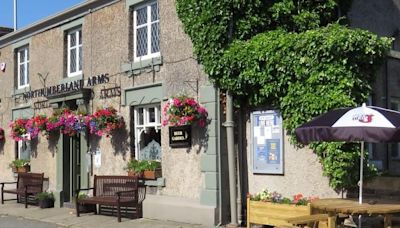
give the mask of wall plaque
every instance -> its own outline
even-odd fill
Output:
[[[185,125],[183,126],[170,126],[169,129],[169,143],[170,147],[175,148],[186,148],[191,146],[191,125]]]

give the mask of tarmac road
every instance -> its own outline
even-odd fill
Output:
[[[21,217],[17,217],[5,215],[0,215],[0,228],[61,228],[64,226],[59,226],[54,224],[43,222],[32,220],[26,219]]]

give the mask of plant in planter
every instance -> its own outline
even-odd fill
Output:
[[[21,141],[28,140],[29,138],[28,132],[25,126],[28,121],[28,119],[25,119],[21,118],[19,119],[14,120],[16,121],[11,122],[9,126],[10,126],[11,130],[10,136],[16,141]]]
[[[143,173],[147,164],[145,162],[134,159],[132,159],[128,161],[127,165],[124,169],[128,171],[128,176],[138,176],[140,179],[143,175]]]
[[[163,108],[163,114],[164,118],[162,122],[163,126],[170,125],[174,126],[191,125],[196,122],[199,127],[205,127],[208,114],[205,108],[199,105],[199,103],[193,98],[183,95],[182,96],[174,97],[167,102]]]
[[[144,168],[143,177],[146,179],[156,179],[159,177],[161,177],[161,164],[159,161],[151,160],[149,161],[143,161],[144,163]]]
[[[247,211],[248,219],[247,217],[248,226],[253,223],[256,224],[261,224],[273,226],[286,225],[290,225],[287,221],[288,218],[312,214],[311,213],[311,209],[310,202],[315,199],[317,199],[316,197],[312,197],[306,198],[299,194],[295,195],[292,199],[286,197],[282,197],[282,195],[276,192],[269,192],[268,190],[264,190],[254,195],[248,195],[247,200]],[[257,216],[261,214],[264,216]]]
[[[108,137],[111,135],[114,130],[123,128],[125,127],[125,123],[123,117],[117,114],[117,110],[112,107],[108,107],[110,108],[105,108],[97,110],[94,114],[86,116],[85,119],[85,124],[88,129],[90,134],[94,134],[98,136],[102,136],[105,135]]]
[[[52,208],[54,207],[54,203],[55,199],[53,193],[51,192],[40,192],[42,193],[38,193],[35,197],[38,201],[39,207],[43,209],[44,208]]]
[[[12,171],[15,172],[29,172],[30,170],[30,161],[25,159],[17,159],[13,161],[9,164],[10,169],[11,167],[12,169]]]
[[[32,120],[34,127],[38,129],[38,131],[42,131],[40,132],[44,133],[46,132],[48,119],[45,115],[37,115],[33,117]]]
[[[85,127],[83,119],[83,115],[76,115],[75,113],[68,109],[64,109],[60,115],[59,115],[58,119],[60,127],[61,133],[69,136],[73,136],[79,133],[80,132],[85,130]]]
[[[78,204],[80,214],[81,213],[88,213],[96,211],[96,205],[88,204]],[[80,191],[77,198],[80,199],[84,199],[89,197],[87,193],[81,192]]]

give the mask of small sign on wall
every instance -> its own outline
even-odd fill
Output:
[[[97,148],[95,153],[94,156],[94,164],[96,168],[100,168],[101,166],[101,152],[99,148]]]
[[[191,125],[185,125],[183,126],[170,126],[169,129],[169,143],[170,147],[175,148],[187,148],[191,146]]]
[[[260,111],[252,112],[251,117],[251,121],[252,147],[253,173],[272,174],[283,174],[283,139],[282,118],[279,112],[272,110],[266,111]]]

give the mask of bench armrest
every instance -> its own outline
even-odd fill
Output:
[[[76,198],[78,198],[79,194],[80,191],[85,190],[94,190],[93,186],[92,188],[81,188],[76,190]]]
[[[117,196],[120,197],[120,195],[124,193],[128,193],[133,192],[133,193],[137,191],[138,190],[128,190],[124,191],[120,191],[116,192]]]

